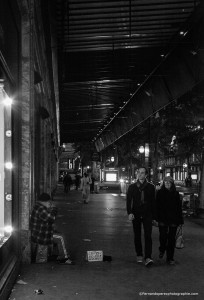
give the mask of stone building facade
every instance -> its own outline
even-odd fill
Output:
[[[2,0],[0,14],[0,112],[1,116],[0,129],[1,146],[0,165],[0,205],[1,209],[0,256],[0,299],[7,299],[10,288],[18,273],[20,262],[30,263],[30,241],[29,218],[32,207],[38,196],[41,192],[53,193],[56,189],[58,174],[59,122],[58,88],[56,50],[53,46],[55,42],[51,27],[46,27],[42,13],[50,14],[49,7],[45,7],[47,1],[44,2],[44,8],[41,7],[42,1],[34,0]],[[5,106],[5,100],[12,99],[12,104]]]

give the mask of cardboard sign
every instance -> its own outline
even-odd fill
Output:
[[[97,251],[87,251],[87,253],[86,257],[89,262],[99,261],[103,261],[103,251],[99,251],[101,250]]]

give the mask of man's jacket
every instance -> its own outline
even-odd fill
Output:
[[[128,216],[131,212],[136,217],[148,216],[155,220],[156,216],[156,212],[155,193],[155,189],[154,185],[145,180],[145,181],[142,185],[138,180],[137,182],[130,185],[127,192],[127,210]]]
[[[54,224],[57,212],[56,208],[53,208],[51,211],[45,207],[45,206],[38,202],[37,202],[33,208],[31,215],[30,221],[31,237],[31,241],[38,244],[45,245],[52,245],[53,241]]]

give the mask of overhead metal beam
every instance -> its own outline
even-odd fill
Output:
[[[102,132],[95,141],[95,145],[98,152],[103,150],[131,131],[140,124],[170,103],[178,99],[202,81],[204,81],[204,17],[204,5],[202,2],[196,13],[196,18],[191,20],[191,30],[184,36],[178,36],[177,45],[166,58],[144,83],[134,94],[127,104],[105,128],[111,131]]]

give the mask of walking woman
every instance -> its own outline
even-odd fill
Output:
[[[174,258],[175,242],[175,238],[178,226],[183,224],[182,207],[182,202],[181,202],[179,193],[176,189],[173,178],[170,175],[164,178],[163,183],[161,187],[157,192],[156,198],[157,212],[157,219],[159,227],[159,232],[160,234],[159,239],[160,243],[159,252],[160,250],[159,258],[163,258],[166,251],[166,261],[171,265],[175,264]]]
[[[84,204],[88,204],[90,196],[90,188],[91,180],[87,173],[84,173],[84,175],[81,180],[81,187],[82,193],[82,197],[84,201]]]

